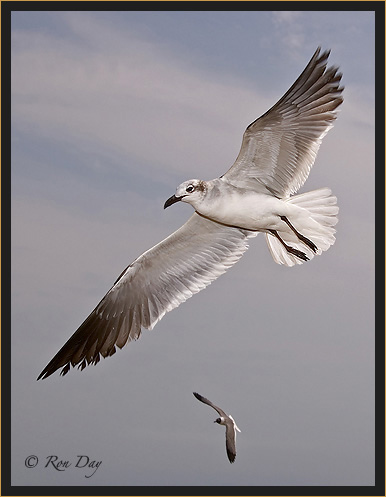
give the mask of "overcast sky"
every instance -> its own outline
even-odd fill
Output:
[[[224,485],[229,486],[374,485],[374,14],[370,12],[13,12],[12,23],[12,485]],[[152,331],[144,330],[140,339],[93,367],[37,382],[37,375],[93,309],[125,267],[139,255],[179,227],[192,214],[191,206],[179,204],[163,211],[163,204],[179,183],[190,178],[212,179],[224,173],[237,157],[244,129],[281,97],[305,67],[318,45],[331,50],[330,61],[343,72],[344,102],[334,127],[325,138],[303,192],[328,185],[337,197],[340,210],[335,246],[304,265],[289,268],[274,264],[262,234],[251,241],[249,250],[234,268],[162,319]],[[192,397],[196,390],[233,415],[239,427],[237,461],[231,466],[226,458],[224,428],[213,423],[216,413]],[[79,454],[103,463],[97,468],[76,468]],[[64,471],[57,471],[46,459],[53,455],[72,464]],[[31,455],[39,458],[36,468],[26,468],[26,458]]]

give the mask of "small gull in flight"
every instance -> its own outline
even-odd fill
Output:
[[[231,415],[227,415],[224,411],[215,405],[210,401],[206,398],[195,392],[192,394],[200,401],[208,405],[217,411],[220,417],[213,421],[226,427],[226,449],[229,461],[232,463],[235,461],[236,455],[236,431],[241,432]]]
[[[336,119],[338,106],[343,102],[341,80],[342,75],[336,67],[327,67],[329,51],[321,52],[319,47],[300,76],[280,100],[268,111],[248,126],[243,136],[241,149],[232,167],[220,177],[210,181],[194,179],[182,183],[165,203],[165,208],[179,201],[190,203],[196,210],[186,223],[164,240],[145,252],[125,269],[101,301],[40,374],[38,379],[48,377],[61,367],[63,376],[73,365],[83,369],[90,364],[97,364],[101,358],[112,355],[129,341],[138,339],[142,328],[151,329],[164,315],[207,286],[237,262],[248,248],[248,240],[261,232],[265,233],[268,246],[275,262],[289,266],[302,263],[327,250],[333,243],[338,210],[335,198],[328,187],[297,195],[293,195],[305,182],[316,157],[321,141]]]

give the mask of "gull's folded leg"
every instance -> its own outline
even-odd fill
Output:
[[[297,231],[294,227],[286,217],[287,216],[280,216],[283,221],[285,222],[301,241],[307,245],[314,253],[317,253],[318,248],[317,247],[313,242],[303,235]]]
[[[277,232],[276,230],[269,230],[269,232],[277,238],[285,248],[286,249],[288,253],[292,254],[297,257],[304,261],[308,261],[309,259],[305,253],[290,246],[285,243],[284,241]]]

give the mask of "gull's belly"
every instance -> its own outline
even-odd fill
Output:
[[[218,199],[205,206],[200,206],[199,212],[205,216],[221,223],[250,230],[265,231],[272,229],[278,229],[282,222],[279,216],[288,215],[288,209],[291,205],[286,202],[271,196],[262,194],[231,194]]]

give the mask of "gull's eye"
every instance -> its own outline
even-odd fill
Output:
[[[194,186],[192,185],[188,185],[190,186],[186,187],[186,192],[190,193],[194,191]]]

